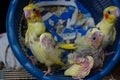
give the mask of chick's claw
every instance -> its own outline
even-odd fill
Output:
[[[45,75],[44,73],[44,76],[48,75],[52,75],[53,73],[52,71],[51,73],[51,68],[49,66],[47,71],[44,71]]]

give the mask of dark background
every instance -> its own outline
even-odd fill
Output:
[[[11,0],[0,0],[0,33],[6,32],[6,16],[8,8],[10,1]]]

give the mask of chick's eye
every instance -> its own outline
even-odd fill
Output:
[[[32,11],[35,12],[36,12],[36,9],[34,7]]]
[[[95,35],[92,39],[93,41],[97,39],[96,38]]]
[[[111,11],[108,11],[108,14],[111,14]]]

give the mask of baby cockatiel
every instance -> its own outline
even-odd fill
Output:
[[[33,40],[35,41],[31,41],[30,46],[30,48],[33,54],[37,59],[39,61],[42,63],[44,63],[48,68],[48,69],[45,73],[45,75],[50,74],[51,74],[51,67],[54,63],[55,64],[59,65],[64,66],[64,64],[61,60],[61,55],[62,51],[59,49],[57,49],[59,48],[54,46],[56,46],[55,41],[51,34],[49,33],[45,33],[41,34],[41,35],[37,41]]]
[[[78,33],[77,39],[76,37],[75,44],[76,48],[75,51],[80,52],[82,51],[80,50],[91,49],[95,49],[99,48],[103,40],[104,36],[104,34],[98,29],[100,28],[93,27],[95,28],[91,28],[90,31],[89,29],[85,36],[80,36]]]
[[[43,22],[42,21],[40,14],[40,12],[39,7],[38,7],[34,4],[31,4],[27,5],[24,9],[25,17],[27,21],[28,27],[27,31],[25,35],[25,42],[28,47],[28,49],[29,47],[36,59],[39,61],[40,61],[40,62],[45,64],[48,68],[48,69],[45,73],[45,75],[50,74],[51,74],[51,66],[54,64],[62,65],[63,67],[64,63],[61,60],[61,52],[62,54],[61,50],[57,49],[59,48],[54,46],[56,46],[55,41],[50,33],[45,33],[45,30],[46,28]]]
[[[89,55],[90,56],[92,56],[94,60],[94,67],[102,66],[104,59],[104,53],[102,54],[101,55],[102,51],[101,45],[104,38],[104,34],[98,29],[100,28],[95,27],[93,28],[92,28],[88,31],[86,35],[81,37],[82,36],[78,36],[76,40],[75,41],[76,48],[72,55],[70,55],[71,57],[69,57],[68,56],[68,61],[72,63],[73,62],[75,61],[71,58],[72,56],[73,56],[77,54],[77,56],[78,54],[80,58],[84,58]]]
[[[25,45],[29,48],[31,47],[29,46],[31,41],[36,40],[38,39],[41,34],[45,32],[46,28],[42,20],[42,18],[40,14],[40,8],[34,4],[30,3],[32,4],[29,4],[23,8],[25,18],[27,22],[27,30],[25,34]],[[33,64],[36,64],[36,62],[34,58],[32,57],[34,56],[30,56],[27,54],[25,54],[29,56],[28,58],[32,61]]]
[[[25,43],[29,48],[29,44],[31,40],[36,40],[41,34],[45,32],[46,28],[42,20],[42,18],[40,14],[40,8],[34,4],[27,4],[29,5],[25,6],[23,10],[24,10],[25,17],[27,21],[27,24],[28,28],[25,35]]]
[[[102,47],[105,48],[110,44],[113,44],[115,40],[116,36],[116,32],[115,25],[116,21],[119,16],[119,9],[117,7],[113,6],[108,6],[110,7],[105,8],[103,14],[103,19],[95,26],[98,27],[105,36],[102,44]]]
[[[96,49],[100,48],[104,38],[104,35],[100,29],[95,27],[95,28],[90,29],[87,33],[86,36],[86,38],[87,42],[92,49]]]
[[[77,79],[81,80],[87,76],[89,75],[91,69],[92,69],[94,62],[94,61],[93,57],[89,56],[85,56],[87,57],[83,59],[82,62],[81,60],[81,58],[76,58],[80,60],[76,60],[79,61],[81,61],[81,62],[77,62],[75,63],[71,66],[69,67],[71,68],[69,68],[63,73],[67,76],[71,76],[75,79]]]

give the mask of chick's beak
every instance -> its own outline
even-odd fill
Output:
[[[117,10],[115,10],[114,14],[117,18],[118,17],[120,16],[120,10],[118,8]]]
[[[25,18],[28,18],[26,19],[30,18],[30,11],[28,10],[24,10]]]

